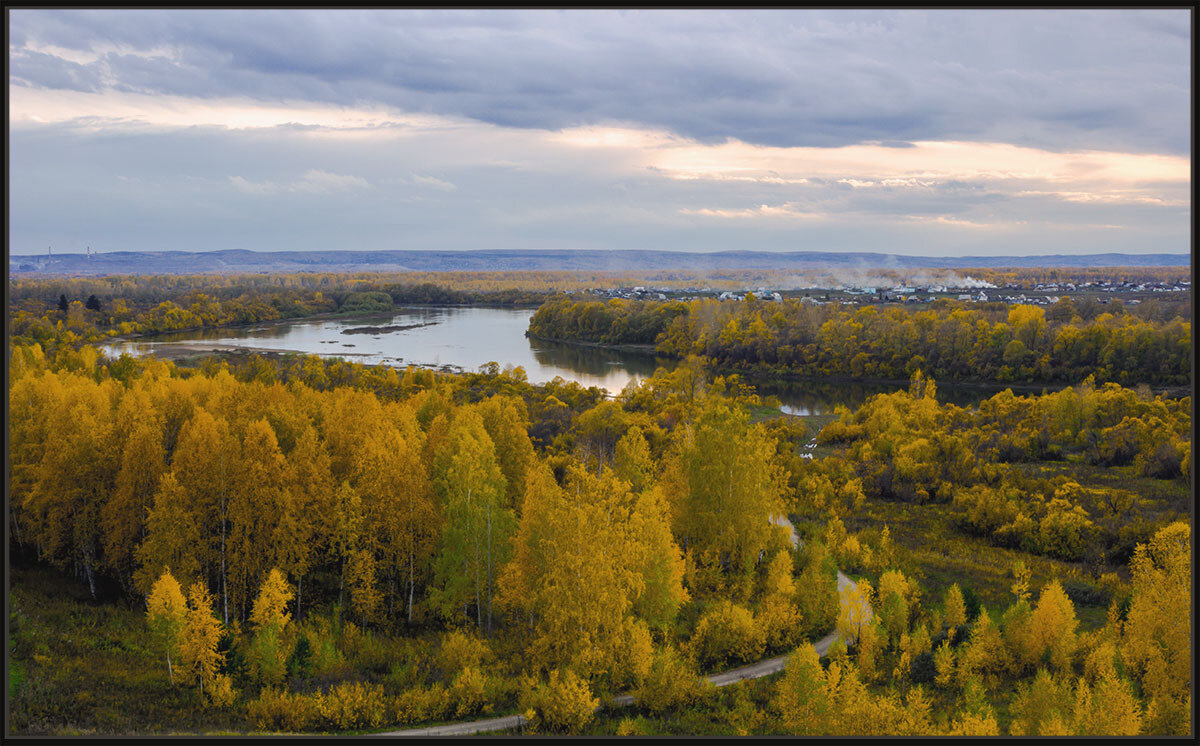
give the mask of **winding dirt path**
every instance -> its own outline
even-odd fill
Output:
[[[458,736],[520,728],[528,722],[524,716],[518,714],[508,716],[428,727],[384,732],[372,735],[387,736]],[[703,677],[714,687],[723,687],[743,680],[762,678],[782,671],[786,666],[789,656],[785,654],[727,671]],[[607,708],[631,707],[636,701],[634,696],[626,694],[613,697],[597,707],[597,712]],[[790,534],[790,541],[793,548],[798,548],[801,543],[793,524],[784,516],[773,516],[770,521],[775,525],[788,527]],[[835,631],[812,643],[819,656],[825,656],[833,642],[839,637]],[[840,598],[845,589],[857,586],[851,579],[839,570],[837,574],[837,585]]]

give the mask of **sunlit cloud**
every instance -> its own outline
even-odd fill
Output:
[[[111,55],[123,57],[136,57],[148,60],[177,60],[181,57],[178,48],[162,45],[146,48],[132,45],[118,44],[107,41],[96,40],[86,48],[71,48],[40,41],[36,39],[30,39],[21,48],[12,50],[13,57],[25,56],[31,53],[48,55],[81,65],[88,65],[103,61]]]
[[[775,206],[763,204],[755,208],[735,209],[691,208],[684,208],[679,211],[681,214],[730,219],[763,218],[781,218],[805,220],[817,220],[830,217],[826,214],[798,209],[789,203]]]
[[[1123,204],[1146,205],[1168,207],[1190,207],[1191,201],[1186,199],[1165,199],[1140,192],[1116,191],[1102,193],[1075,191],[1049,191],[1025,190],[1014,193],[1019,197],[1033,197],[1038,198],[1049,197],[1068,202],[1090,204]]]
[[[380,23],[392,13],[88,12],[18,11],[10,46],[10,241],[22,245],[201,250],[217,248],[648,248],[1033,253],[1184,250],[1190,238],[1189,21],[1186,13],[1039,14],[1039,28],[1059,41],[996,68],[996,56],[1028,41],[1026,17],[876,12],[689,14],[687,34],[678,34],[678,16],[656,12],[560,14],[421,13],[400,24]],[[863,18],[871,19],[869,49],[863,47]],[[930,54],[911,56],[914,42]]]
[[[284,192],[318,194],[329,194],[357,189],[364,189],[370,186],[367,180],[359,176],[334,173],[314,169],[306,172],[298,179],[284,183],[272,181],[250,181],[238,175],[229,177],[229,182],[237,189],[248,194],[275,194]]]
[[[977,181],[1081,181],[1117,184],[1146,183],[1187,183],[1190,177],[1190,159],[1177,156],[1091,151],[1060,153],[1002,143],[916,142],[909,148],[858,145],[833,148],[787,148],[755,146],[737,140],[718,145],[688,144],[647,152],[650,165],[672,178],[721,178],[731,174],[749,177],[776,175],[784,178],[845,180],[850,186],[903,185],[927,186],[930,181],[966,180]]]
[[[112,91],[92,92],[10,86],[10,124],[17,126],[30,123],[45,124],[76,122],[98,128],[122,124],[155,127],[215,126],[230,129],[243,129],[294,126],[325,128],[332,130],[424,130],[453,128],[457,123],[445,117],[398,112],[382,107],[347,107],[304,102],[270,103],[243,97],[234,98],[206,99]]]
[[[932,216],[906,215],[899,218],[907,222],[972,229],[997,229],[1023,227],[1027,221],[1006,221],[984,222],[942,215]]]

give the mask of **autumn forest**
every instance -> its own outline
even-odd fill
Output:
[[[1192,733],[1192,356],[1190,299],[1120,305],[1080,293],[1043,304],[942,299],[924,305],[783,298],[611,300],[589,290],[699,281],[682,273],[641,278],[563,273],[207,276],[13,280],[8,315],[8,733],[24,735],[340,733],[388,732],[505,717],[521,732],[605,735],[1187,735]],[[613,394],[559,378],[539,384],[502,360],[469,373],[377,366],[306,354],[199,355],[180,360],[106,355],[99,345],[113,338],[295,318],[380,313],[404,304],[534,307],[528,335],[576,344],[643,347],[675,362]],[[825,413],[788,414],[755,386],[770,379],[892,381],[892,391]],[[965,407],[939,399],[938,385],[953,382],[999,386]],[[1013,286],[1045,281],[1045,270],[981,271],[979,276]]]

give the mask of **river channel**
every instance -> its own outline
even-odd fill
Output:
[[[678,361],[646,353],[535,340],[524,337],[533,309],[470,307],[403,307],[384,315],[293,320],[245,327],[198,330],[141,337],[104,346],[105,353],[116,357],[124,352],[135,356],[194,348],[196,353],[238,350],[306,353],[377,365],[435,367],[474,371],[491,362],[522,367],[531,383],[545,383],[557,377],[618,393],[633,379],[650,377],[657,367],[672,368]],[[778,397],[785,412],[804,415],[829,413],[839,404],[854,409],[874,394],[896,390],[900,385],[798,381],[781,381],[758,385],[759,393]],[[975,404],[995,391],[939,384],[939,399],[962,405]],[[346,333],[367,328],[375,331]]]

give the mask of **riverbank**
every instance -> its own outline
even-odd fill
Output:
[[[706,356],[700,356],[706,368],[718,375],[737,375],[756,386],[765,383],[772,384],[782,381],[798,383],[875,386],[905,388],[910,384],[910,379],[865,377],[831,376],[814,376],[773,370],[769,371],[718,365]],[[1084,381],[1068,382],[1007,382],[988,380],[944,378],[936,380],[937,385],[993,393],[1011,390],[1016,394],[1038,394],[1054,392],[1079,385]],[[544,337],[527,332],[526,337],[540,341],[617,352],[631,352],[659,358],[680,361],[680,357],[660,351],[653,344],[611,344]],[[1191,389],[1185,386],[1148,385],[1153,394],[1176,398],[1191,395]]]
[[[673,359],[680,359],[673,356],[658,352],[654,344],[612,344],[560,339],[538,336],[526,330],[525,337],[538,341],[620,352],[625,352],[649,355],[662,358]]]
[[[105,344],[132,342],[165,335],[190,334],[212,331],[245,329],[254,327],[269,328],[283,324],[311,321],[385,319],[409,309],[466,309],[470,308],[508,310],[536,310],[540,304],[516,304],[476,303],[456,304],[403,304],[394,306],[391,311],[376,311],[346,312],[338,311],[257,321],[243,322],[210,326],[199,326],[168,330],[159,330],[120,335],[107,338]]]

